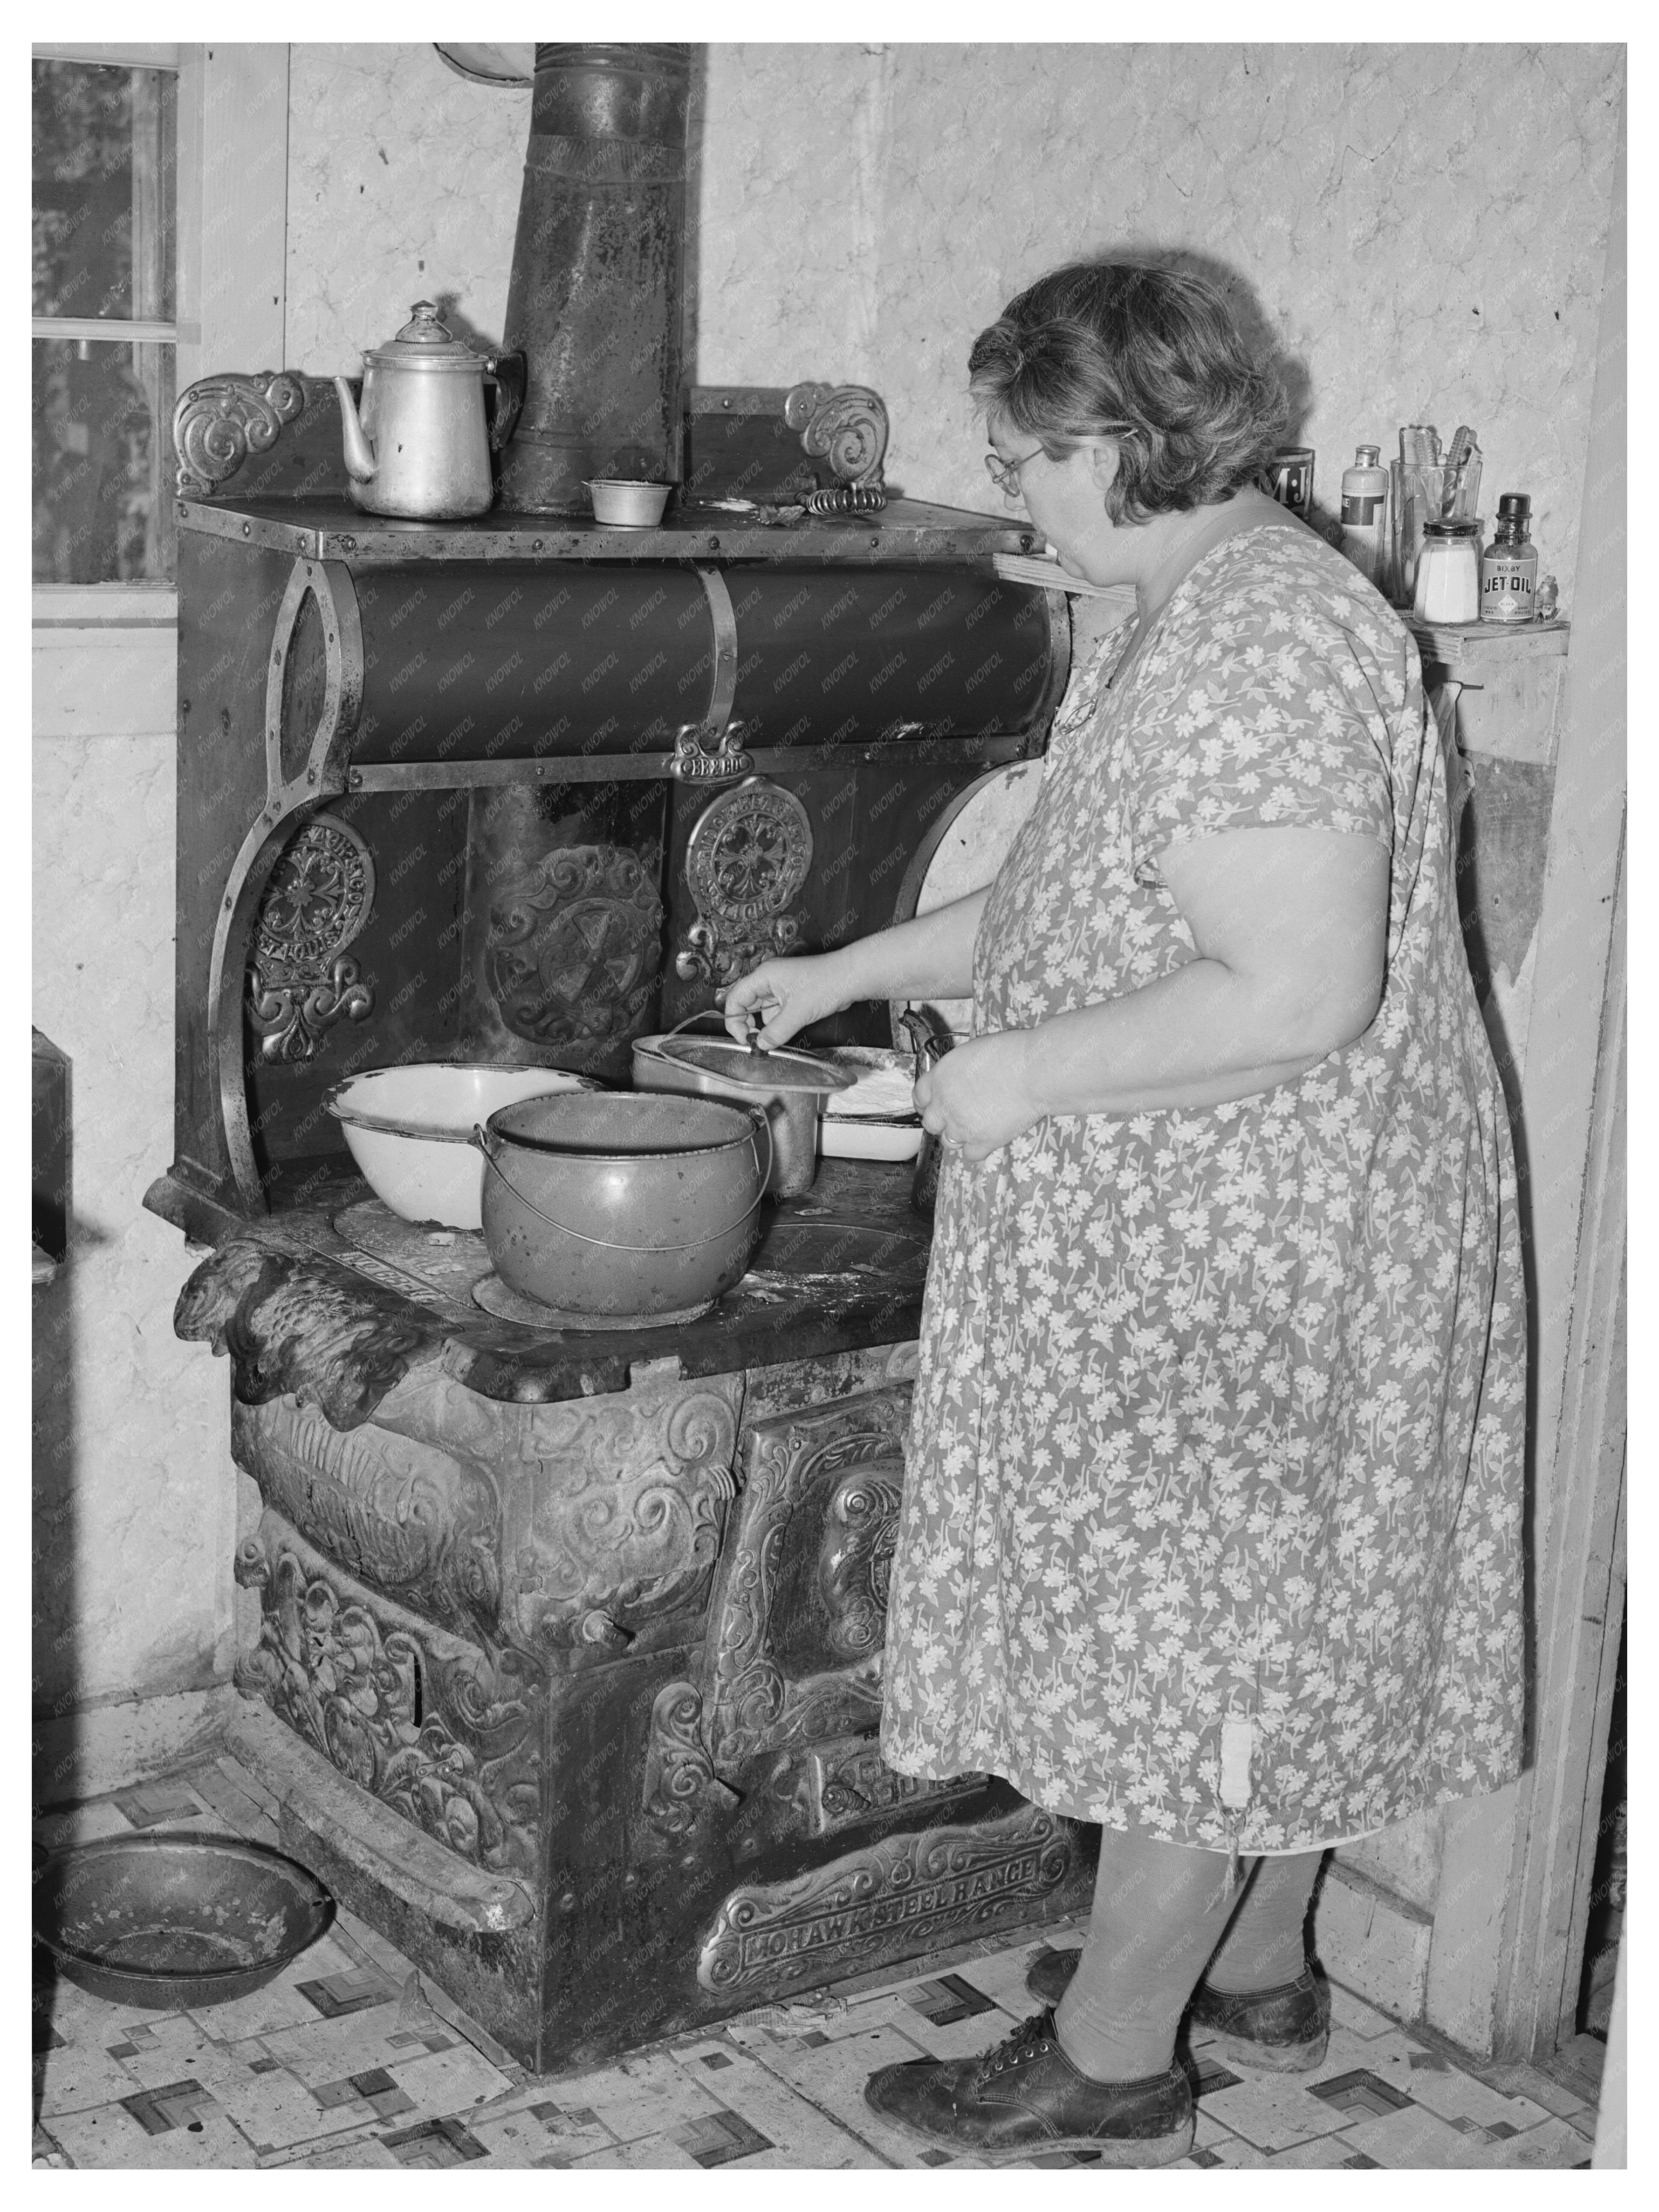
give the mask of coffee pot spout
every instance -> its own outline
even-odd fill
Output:
[[[363,429],[349,380],[338,374],[332,379],[340,401],[344,462],[349,476],[356,483],[368,483],[374,478],[378,465],[373,443]]]

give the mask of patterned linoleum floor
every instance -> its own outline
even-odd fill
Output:
[[[861,2100],[864,2079],[877,2065],[925,2056],[955,2057],[988,2048],[1035,2006],[1022,1987],[1028,1964],[1047,1943],[1079,1941],[1079,1929],[976,1944],[935,1957],[921,1972],[902,1966],[568,2076],[531,2077],[380,1936],[343,1911],[325,1936],[272,1984],[245,1999],[191,2013],[133,2013],[61,1982],[36,1992],[34,2164],[79,2167],[481,2167],[842,2169],[975,2164],[919,2148],[886,2128]],[[1200,2098],[1194,2166],[1572,2169],[1590,2160],[1595,2087],[1589,2072],[1483,2064],[1395,2023],[1338,1987],[1328,2058],[1315,2076],[1245,2076],[1227,2069],[1200,2038],[1189,2053]],[[36,1838],[48,1846],[146,1828],[234,1832],[275,1844],[274,1802],[244,1767],[224,1759],[36,1821]],[[1089,2164],[1091,2157],[1061,2152],[1032,2165]]]

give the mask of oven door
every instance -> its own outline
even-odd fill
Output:
[[[653,1706],[635,1849],[675,1864],[695,1925],[683,1923],[681,1960],[694,1966],[701,2005],[723,2012],[770,2001],[1066,1909],[1079,1853],[1070,1824],[1024,1802],[1005,1781],[978,1772],[929,1781],[898,1775],[882,1760],[878,1738],[889,1575],[900,1507],[911,1389],[908,1382],[761,1419],[748,1428],[742,1449],[742,1480],[710,1604],[708,1636],[696,1678],[665,1686]]]

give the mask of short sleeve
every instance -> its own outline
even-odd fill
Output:
[[[1125,762],[1125,792],[1132,857],[1138,875],[1157,877],[1156,855],[1170,844],[1246,827],[1307,827],[1365,836],[1392,846],[1395,820],[1391,734],[1405,696],[1401,655],[1392,669],[1382,625],[1349,615],[1354,601],[1331,602],[1327,580],[1293,553],[1288,561],[1251,552],[1249,568],[1200,581],[1195,570],[1139,676]]]

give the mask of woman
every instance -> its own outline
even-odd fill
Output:
[[[1034,1993],[1059,2001],[982,2058],[884,2069],[866,2091],[876,2110],[927,2141],[995,2160],[1077,2145],[1124,2164],[1163,2164],[1191,2147],[1193,2105],[1173,2041],[1187,2008],[1240,2063],[1306,2070],[1324,2057],[1328,2002],[1304,1954],[1304,1923],[1322,1852],[1432,1804],[1508,1781],[1520,1757],[1523,1320],[1511,1143],[1458,927],[1443,765],[1410,634],[1341,556],[1253,487],[1282,429],[1276,388],[1252,364],[1218,289],[1176,270],[1109,262],[1061,269],[1015,299],[970,353],[971,392],[987,416],[992,474],[1080,578],[1136,588],[1137,618],[1078,671],[1051,736],[1039,798],[992,884],[949,907],[829,954],[765,963],[729,991],[727,1019],[772,1045],[858,999],[975,997],[974,1035],[916,1085],[917,1105],[945,1147],[888,1628],[883,1754],[902,1773],[999,1772],[1035,1802],[1103,1829],[1088,1942],[1034,1972]]]

